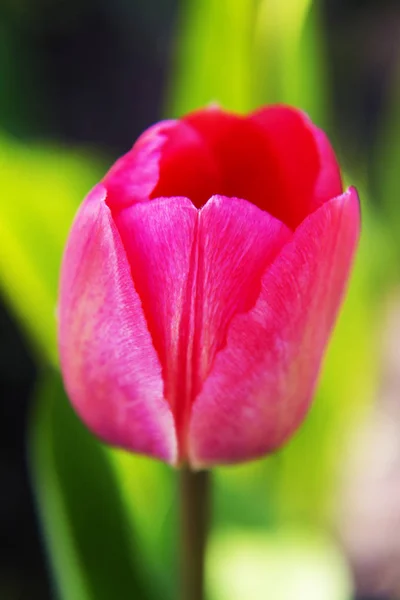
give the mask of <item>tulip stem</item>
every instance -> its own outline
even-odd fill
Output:
[[[210,502],[210,476],[208,471],[195,472],[185,467],[180,470],[180,515],[181,543],[180,570],[181,600],[205,600],[204,589],[205,553],[209,524]]]

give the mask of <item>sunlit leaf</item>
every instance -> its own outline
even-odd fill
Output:
[[[63,248],[70,225],[79,203],[98,177],[98,167],[85,156],[57,149],[28,148],[1,137],[0,142],[0,181],[2,192],[0,204],[0,287],[3,294],[41,355],[55,364],[57,361],[55,323],[58,275]]]
[[[135,529],[138,544],[143,560],[153,575],[152,579],[148,583],[149,589],[166,600],[176,597],[178,565],[177,553],[178,547],[178,529],[177,516],[178,506],[177,473],[168,466],[151,459],[129,454],[121,451],[109,450],[108,454],[117,479],[122,501],[126,512],[127,525]]]
[[[311,0],[292,0],[283,3],[278,0],[261,0],[256,20],[254,62],[255,67],[254,90],[254,100],[258,104],[282,102],[296,106],[306,111],[317,124],[325,125],[328,120],[327,91],[328,79],[324,62],[324,42],[322,38],[319,10],[319,3]]]
[[[176,117],[196,108],[215,102],[227,109],[238,111],[247,111],[253,106],[252,83],[253,30],[257,0],[189,0],[181,3],[181,15],[176,29],[177,35],[175,59],[172,66],[171,83],[167,97],[166,116]]]

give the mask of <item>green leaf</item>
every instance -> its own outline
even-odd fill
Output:
[[[161,597],[166,600],[171,600],[177,596],[177,584],[178,562],[177,558],[178,504],[177,475],[176,471],[168,466],[155,460],[119,451],[109,449],[108,454],[116,476],[121,497],[126,513],[127,525],[134,528],[142,559],[151,571],[153,577],[147,583],[147,589],[153,593],[157,599]]]
[[[177,29],[180,34],[178,38],[170,85],[167,93],[166,112],[167,117],[177,117],[189,111],[215,102],[227,109],[240,112],[247,112],[261,105],[281,102],[298,106],[304,110],[320,125],[325,125],[329,120],[327,112],[328,96],[326,69],[318,3],[311,0],[292,0],[283,4],[280,0],[193,0],[183,3],[180,20]]]
[[[170,117],[177,117],[189,111],[215,102],[227,109],[245,113],[253,106],[252,95],[252,71],[253,29],[257,0],[189,0],[181,3],[180,21],[177,27],[179,34],[171,83],[167,97],[166,114]]]
[[[41,356],[57,364],[56,339],[56,310],[58,279],[62,252],[71,222],[79,204],[99,176],[95,162],[80,154],[54,148],[26,147],[0,137],[0,181],[2,192],[0,207],[0,289]]]
[[[280,102],[296,106],[304,110],[320,125],[325,125],[328,118],[327,109],[328,94],[327,89],[326,66],[324,62],[324,45],[321,32],[319,9],[319,3],[311,0],[292,0],[283,3],[279,0],[261,0],[256,18],[254,65],[255,72],[254,85],[255,104],[267,104]]]

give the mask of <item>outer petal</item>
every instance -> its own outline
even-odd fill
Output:
[[[235,314],[248,312],[255,304],[260,294],[262,275],[271,264],[293,234],[284,224],[256,206],[245,200],[214,195],[199,212],[198,244],[198,272],[196,290],[196,343],[199,361],[198,374],[201,384],[209,374],[215,356],[226,344],[227,331]]]
[[[189,432],[189,459],[191,464],[198,468],[215,464],[243,461],[260,456],[278,447],[298,426],[306,413],[315,384],[323,352],[343,294],[359,232],[359,210],[357,194],[353,189],[326,203],[304,221],[273,264],[263,277],[261,294],[255,306],[249,313],[235,316],[228,331],[227,346],[217,356],[212,370],[193,406]]]
[[[160,364],[149,333],[138,295],[133,285],[125,252],[105,200],[106,190],[100,184],[91,192],[78,213],[71,232],[62,267],[59,313],[59,340],[62,369],[67,390],[74,407],[91,430],[109,443],[137,452],[144,453],[174,464],[177,456],[177,443],[172,414],[163,396],[163,383]]]
[[[184,382],[186,375],[186,369],[181,356],[183,350],[187,354],[188,336],[183,315],[188,309],[187,288],[193,253],[194,238],[198,214],[197,210],[187,198],[161,198],[145,204],[137,204],[121,212],[116,221],[131,269],[132,278],[140,297],[150,333],[162,366],[165,386],[164,393],[175,415],[177,411],[177,404],[185,401],[185,391],[179,388],[179,382]]]
[[[162,198],[149,203],[135,205],[121,212],[116,220],[131,267],[132,277],[140,297],[151,335],[163,368],[166,397],[174,414],[182,457],[186,452],[185,443],[187,423],[192,403],[211,367],[216,353],[225,345],[228,326],[235,314],[247,311],[254,305],[260,292],[262,275],[292,234],[286,226],[247,201],[234,198],[213,197],[199,212],[187,198]]]

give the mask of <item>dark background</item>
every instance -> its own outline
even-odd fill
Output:
[[[141,131],[160,117],[178,4],[177,0],[149,0],[145,2],[122,0],[53,1],[49,0],[1,0],[0,9],[0,129],[22,139],[53,139],[66,143],[93,145],[116,157],[128,149]],[[5,595],[0,600],[45,600],[52,597],[27,471],[25,436],[30,397],[35,383],[36,367],[17,326],[4,306],[0,303],[0,399],[1,403],[0,440],[0,579]],[[393,0],[324,0],[324,17],[334,104],[335,127],[350,160],[367,163],[376,151],[375,134],[390,79],[400,55],[400,2]]]

